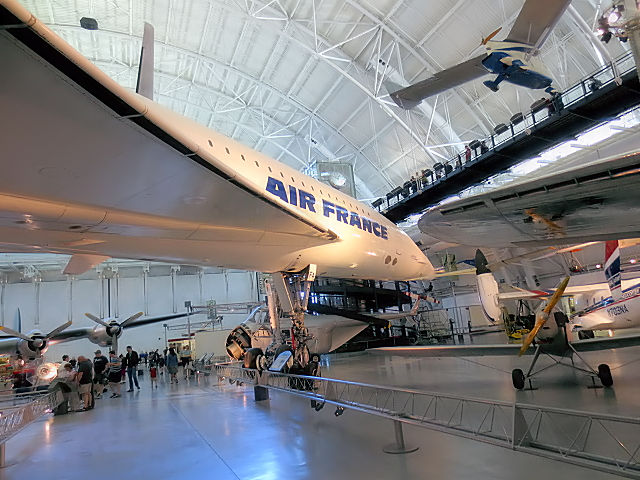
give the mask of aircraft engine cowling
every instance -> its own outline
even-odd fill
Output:
[[[31,359],[39,357],[45,353],[48,347],[46,340],[42,338],[35,338],[31,341],[23,340],[18,340],[16,347],[17,352],[25,359]]]
[[[112,344],[112,336],[115,332],[118,337],[121,335],[122,331],[119,327],[105,327],[101,325],[95,326],[88,335],[88,339],[93,343],[98,345],[102,347],[106,347]],[[117,330],[113,329],[117,328]]]
[[[227,352],[230,357],[236,360],[240,360],[243,358],[246,351],[251,348],[252,344],[251,335],[252,337],[252,331],[247,325],[243,323],[233,329],[227,338],[226,347]]]
[[[226,345],[226,349],[229,356],[235,360],[239,360],[243,359],[245,352],[253,347],[262,348],[264,352],[272,341],[272,334],[269,325],[265,324],[260,324],[252,321],[248,321],[239,325],[233,329],[227,338]]]

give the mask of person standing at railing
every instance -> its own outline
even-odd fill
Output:
[[[80,407],[77,378],[78,372],[74,371],[72,365],[66,362],[63,366],[62,371],[58,374],[58,378],[67,386],[69,391],[63,391],[65,399],[69,402],[71,411],[82,411]]]
[[[465,163],[468,163],[471,159],[471,150],[469,144],[465,145]]]
[[[107,367],[106,367],[109,362],[108,358],[101,354],[101,350],[97,350],[94,352],[95,356],[93,360],[94,378],[94,398],[100,398],[103,391],[107,392],[104,388],[106,377],[105,373]]]
[[[93,369],[92,362],[84,356],[78,356],[78,375],[79,393],[83,401],[84,406],[83,411],[91,410],[93,407],[92,389],[93,385],[92,381],[93,379]]]

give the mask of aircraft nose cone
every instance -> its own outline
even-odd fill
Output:
[[[41,348],[43,346],[44,342],[42,339],[35,339],[34,338],[33,343],[36,348]]]

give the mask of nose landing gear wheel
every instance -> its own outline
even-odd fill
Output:
[[[258,348],[251,348],[246,351],[244,355],[243,363],[243,367],[246,368],[254,369],[258,367],[257,362],[258,358],[264,355],[262,349]]]
[[[525,383],[525,376],[522,370],[520,369],[514,369],[512,372],[512,380],[513,384],[516,389],[520,390],[524,389]]]
[[[598,376],[601,382],[604,387],[610,387],[613,385],[613,381],[611,373],[610,368],[607,364],[600,364],[598,367]]]

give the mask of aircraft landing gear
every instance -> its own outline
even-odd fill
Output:
[[[600,364],[598,367],[598,377],[604,387],[611,387],[613,384],[613,380],[610,368],[607,364]]]
[[[265,356],[261,348],[250,348],[245,352],[243,360],[243,367],[253,369],[259,368],[260,364],[259,360]]]
[[[309,298],[311,284],[315,281],[316,265],[309,265],[304,271],[295,273],[280,273],[272,274],[270,283],[273,287],[269,296],[269,311],[274,338],[274,342],[267,351],[267,357],[277,358],[269,353],[281,345],[290,345],[294,361],[289,372],[305,375],[310,375],[309,366],[314,363],[310,359],[309,349],[307,344],[311,337],[303,322]],[[279,311],[291,321],[288,340],[281,327]]]
[[[523,390],[525,385],[525,376],[523,370],[519,369],[514,369],[512,372],[512,380],[514,387],[518,390]]]

